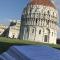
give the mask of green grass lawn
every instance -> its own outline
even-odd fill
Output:
[[[54,48],[60,49],[60,45],[49,44],[37,42],[34,42],[25,40],[13,39],[8,38],[4,37],[0,37],[0,54],[9,49],[10,46],[17,45],[47,45]]]

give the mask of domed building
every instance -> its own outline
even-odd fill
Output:
[[[30,0],[27,5],[24,9],[21,17],[21,26],[20,35],[20,39],[25,40],[29,40],[38,42],[42,42],[47,43],[56,44],[57,32],[58,17],[58,12],[56,8],[54,2],[53,4],[52,0]]]

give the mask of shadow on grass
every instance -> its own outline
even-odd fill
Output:
[[[0,42],[0,54],[1,54],[6,51],[12,46],[18,45],[16,46],[28,45],[33,45],[35,44],[31,44],[23,43],[24,44],[20,43],[10,43],[4,42]],[[52,48],[59,49],[60,51],[60,48],[58,47],[54,47]],[[37,44],[36,43],[36,45],[37,45]],[[41,44],[40,43],[40,45],[41,45]],[[42,45],[43,45],[43,44],[42,43]]]
[[[53,48],[60,50],[60,48],[54,47]]]
[[[10,43],[0,42],[0,54],[1,54],[9,49],[11,46],[16,45],[21,45],[19,46],[26,45],[31,45],[29,44],[22,44],[12,43],[14,44]]]

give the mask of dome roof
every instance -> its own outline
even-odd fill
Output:
[[[40,5],[49,6],[55,8],[54,4],[49,0],[31,0],[31,4],[34,5]]]

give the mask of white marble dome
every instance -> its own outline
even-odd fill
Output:
[[[33,0],[29,1],[27,5],[24,9],[21,17],[21,28],[20,33],[21,33],[20,35],[20,39],[25,40],[29,40],[33,41],[42,42],[56,44],[57,32],[58,16],[58,13],[56,8],[54,4],[53,4],[51,0]]]

